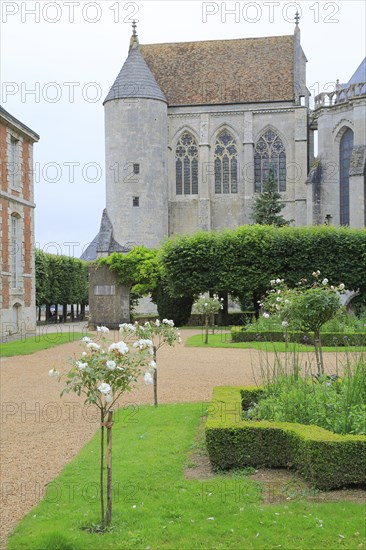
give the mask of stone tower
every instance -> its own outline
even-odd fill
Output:
[[[106,183],[106,210],[103,217],[106,223],[111,225],[111,240],[122,249],[143,244],[148,247],[153,247],[159,244],[168,233],[167,139],[167,101],[139,50],[139,44],[134,23],[130,45],[129,54],[104,103],[105,113]],[[105,255],[117,246],[109,246],[107,250],[99,250],[99,255]]]

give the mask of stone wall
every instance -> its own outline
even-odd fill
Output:
[[[129,305],[130,295],[130,289],[119,284],[116,273],[109,270],[108,266],[97,266],[94,264],[89,267],[89,326],[93,327],[100,326],[105,326],[111,329],[119,329],[119,324],[130,321],[130,309]]]

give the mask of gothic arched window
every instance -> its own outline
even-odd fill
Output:
[[[262,192],[262,185],[268,175],[270,167],[272,166],[274,171],[275,179],[277,183],[277,190],[281,192],[286,191],[286,154],[284,146],[281,139],[279,137],[273,130],[267,130],[259,139],[255,147],[254,161],[255,181],[255,192]]]
[[[189,132],[184,132],[179,139],[177,144],[175,157],[176,159],[176,195],[187,194],[198,194],[198,147],[195,139]]]
[[[353,131],[348,128],[343,135],[340,142],[340,160],[339,164],[340,168],[340,225],[349,225],[350,218],[349,197],[349,169],[353,146]]]
[[[215,193],[237,193],[238,170],[237,155],[237,149],[235,140],[231,134],[227,130],[223,130],[218,136],[215,143],[214,162],[215,184]]]

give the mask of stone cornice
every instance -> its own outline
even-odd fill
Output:
[[[33,202],[27,200],[20,197],[16,197],[4,191],[0,191],[0,198],[2,198],[31,208],[35,208],[36,204]]]

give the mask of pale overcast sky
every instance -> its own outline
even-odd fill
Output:
[[[241,2],[157,1],[151,0],[131,2],[127,1],[9,1],[1,0],[1,105],[13,115],[42,136],[33,149],[36,166],[35,188],[36,204],[36,241],[44,250],[55,253],[57,248],[47,243],[57,243],[61,252],[80,256],[84,248],[97,234],[105,202],[104,161],[104,115],[102,103],[127,56],[133,18],[137,19],[140,44],[270,36],[292,34],[294,30],[293,18],[297,7],[301,15],[300,25],[302,46],[307,57],[307,84],[313,97],[328,87],[332,89],[337,78],[343,83],[348,81],[365,56],[365,1],[249,1]]]

